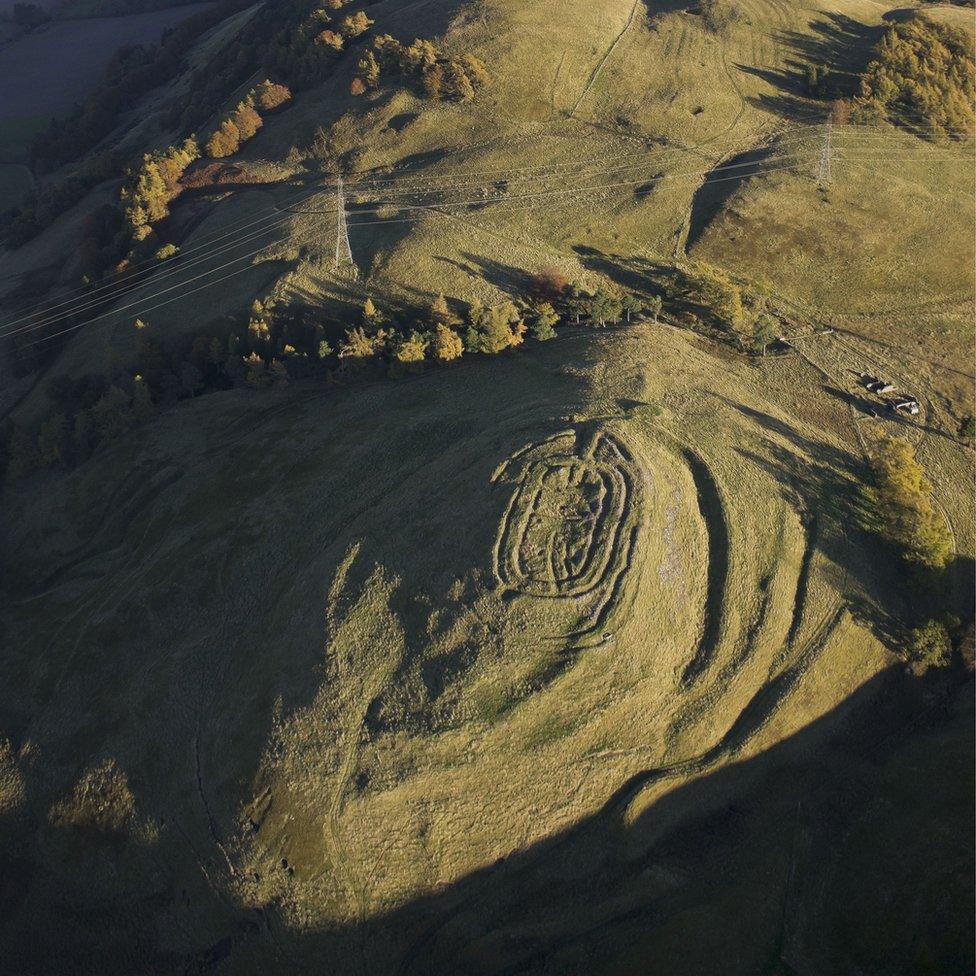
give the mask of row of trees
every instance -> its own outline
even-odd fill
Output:
[[[52,119],[47,128],[33,139],[29,152],[31,165],[36,171],[49,172],[67,163],[77,163],[118,126],[124,113],[132,108],[145,93],[173,78],[182,67],[185,52],[200,36],[230,15],[249,5],[249,0],[221,0],[181,22],[166,33],[158,46],[125,45],[115,53],[107,66],[104,81],[67,117]],[[78,203],[97,184],[117,176],[124,159],[116,150],[108,150],[93,157],[59,182],[45,182],[17,207],[0,215],[0,235],[11,246],[18,247],[33,239],[66,210]],[[197,96],[189,102],[199,108],[204,101]]]
[[[324,28],[315,38],[315,43],[323,46],[337,53],[343,52],[348,41],[359,37],[375,24],[362,10],[355,13],[347,15],[332,28]]]
[[[281,0],[260,10],[241,30],[232,45],[223,45],[190,79],[194,98],[174,97],[161,118],[164,127],[185,133],[202,129],[232,91],[257,69],[280,79],[292,89],[305,88],[323,79],[334,63],[334,56],[314,40],[334,12],[345,6],[346,0]],[[33,140],[29,156],[35,170],[48,171],[81,159],[116,128],[122,117],[147,92],[170,81],[185,66],[185,54],[200,36],[231,15],[251,5],[251,0],[220,0],[168,30],[159,46],[126,45],[114,55],[106,70],[105,81],[68,117],[55,120]],[[81,199],[95,184],[118,174],[122,161],[116,154],[107,154],[57,185],[48,184],[16,209],[0,216],[0,234],[11,244],[18,247],[40,233],[58,214]],[[253,118],[246,112],[245,131]],[[229,143],[227,131],[218,142]]]
[[[169,203],[179,194],[180,188],[179,182],[188,166],[200,157],[200,150],[196,138],[190,137],[177,146],[171,146],[145,154],[139,166],[128,172],[126,182],[119,193],[125,218],[136,241],[142,240],[149,236],[153,225],[169,215]]]
[[[10,12],[0,10],[0,22],[11,22],[20,27],[31,30],[46,23],[51,20],[51,14],[38,4],[26,2],[16,2]]]
[[[122,164],[121,156],[115,151],[107,151],[94,156],[76,172],[59,182],[46,182],[38,185],[18,207],[10,209],[0,215],[0,237],[12,247],[18,247],[32,240],[59,217],[82,200],[91,189],[107,179],[116,177]]]
[[[324,3],[291,3],[292,15],[282,19],[278,6],[273,9],[266,27],[272,30],[262,42],[260,61],[266,69],[284,80],[294,89],[304,89],[321,81],[333,68],[337,58],[343,55],[349,43],[366,32],[374,23],[362,10],[337,18],[336,14],[348,5],[349,0],[330,0]]]
[[[137,375],[127,377],[121,374],[110,380],[92,373],[73,381],[66,377],[59,377],[48,390],[55,407],[37,429],[8,424],[0,439],[8,478],[17,479],[37,469],[56,466],[69,467],[85,461],[100,443],[118,438],[137,425],[150,419],[155,410],[148,385]]]
[[[602,328],[644,314],[656,321],[663,308],[662,295],[644,299],[601,285],[593,291],[570,281],[559,270],[547,269],[533,276],[523,297],[486,306],[477,301],[458,310],[441,294],[428,307],[412,314],[386,315],[368,298],[356,322],[343,328],[327,323],[309,312],[254,303],[247,318],[216,333],[167,340],[139,321],[136,359],[128,371],[118,370],[100,387],[89,378],[69,395],[59,394],[57,409],[41,429],[19,433],[11,440],[17,460],[12,469],[21,473],[41,464],[70,463],[87,455],[83,449],[128,429],[155,408],[187,396],[239,386],[261,388],[285,386],[292,378],[366,370],[394,377],[423,369],[427,364],[448,364],[468,354],[493,355],[521,347],[527,338],[545,342],[555,337],[561,320]],[[708,329],[733,336],[740,349],[761,351],[772,337],[774,319],[765,309],[764,296],[746,290],[716,269],[698,265],[674,269],[663,290],[674,308],[693,308],[710,319]],[[891,451],[879,457],[878,496],[891,532],[927,560],[938,550],[938,521],[925,506],[926,485],[919,481],[898,481],[898,475],[915,471]],[[703,319],[693,314],[687,324],[705,326]],[[73,438],[76,424],[82,433]],[[103,396],[110,397],[96,409]]]
[[[591,292],[570,283],[559,271],[547,270],[535,276],[526,298],[486,305],[476,302],[456,311],[443,294],[411,315],[392,316],[383,312],[368,298],[354,324],[343,329],[301,311],[254,302],[246,318],[204,335],[169,337],[136,319],[136,355],[128,366],[116,363],[106,376],[59,377],[49,387],[53,410],[37,428],[7,428],[0,436],[9,474],[15,478],[41,467],[74,465],[86,459],[98,444],[111,440],[152,417],[156,410],[184,398],[235,387],[280,388],[295,378],[314,376],[336,377],[351,370],[395,377],[423,369],[428,364],[446,365],[470,354],[493,355],[521,347],[527,338],[543,342],[557,337],[556,326],[566,317],[600,327],[623,320],[644,307],[634,296],[618,295],[603,287]],[[660,308],[660,300],[650,302],[649,309],[655,316]]]
[[[287,86],[266,80],[250,91],[229,115],[223,119],[207,141],[205,148],[206,154],[211,158],[224,158],[237,152],[242,144],[252,138],[263,125],[263,118],[259,110],[266,112],[281,106],[291,99],[291,93]]]
[[[959,140],[972,133],[976,119],[973,96],[976,85],[976,63],[972,55],[970,39],[963,31],[931,20],[924,16],[914,16],[907,20],[890,25],[885,31],[875,58],[867,67],[861,79],[859,93],[853,101],[854,118],[859,121],[896,123],[925,135],[943,134]]]
[[[722,270],[703,263],[690,265],[678,265],[669,270],[663,285],[666,297],[683,307],[678,320],[697,330],[716,333],[734,342],[741,351],[765,355],[768,346],[775,340],[779,330],[779,320],[771,310],[768,296],[759,287],[745,287],[732,279]]]
[[[140,164],[129,171],[120,193],[124,216],[137,243],[150,236],[153,226],[169,215],[169,204],[182,192],[180,181],[188,167],[200,158],[201,152],[195,137],[191,136],[180,144],[144,154]],[[266,80],[250,90],[231,114],[223,120],[207,141],[204,151],[212,158],[228,156],[237,151],[241,143],[252,137],[264,123],[258,108],[266,112],[285,104],[291,97],[291,92],[286,86]]]
[[[384,70],[413,78],[428,98],[468,101],[475,97],[476,92],[490,84],[490,76],[483,62],[469,53],[458,57],[445,57],[432,41],[418,38],[407,46],[387,33],[375,38],[372,46],[359,61],[357,73],[350,88],[355,96],[377,87]]]
[[[909,603],[922,622],[908,632],[904,650],[914,670],[921,674],[930,668],[948,666],[952,660],[953,648],[959,645],[964,635],[959,619],[946,609],[950,605],[943,572],[953,554],[953,543],[950,529],[945,518],[934,502],[933,491],[910,443],[903,438],[883,435],[874,443],[869,459],[871,481],[866,490],[868,506],[879,534],[886,538],[911,568]],[[966,661],[963,653],[964,662],[971,670],[973,661]]]

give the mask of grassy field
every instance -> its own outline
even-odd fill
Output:
[[[229,391],[183,401],[69,472],[47,472],[3,489],[0,747],[0,934],[12,971],[410,974],[835,972],[964,974],[972,971],[971,686],[953,672],[907,677],[897,653],[925,601],[866,515],[865,446],[881,430],[912,440],[954,541],[942,593],[961,620],[973,619],[973,453],[954,437],[960,417],[973,409],[972,145],[940,144],[881,128],[836,131],[830,188],[815,182],[824,106],[804,98],[798,80],[810,60],[858,69],[896,5],[868,0],[744,0],[728,32],[711,33],[690,4],[597,0],[383,3],[369,6],[380,27],[404,38],[443,35],[446,49],[483,55],[495,80],[473,106],[427,102],[395,85],[357,101],[347,94],[352,64],[269,120],[238,158],[260,182],[198,207],[170,279],[149,279],[71,341],[47,375],[81,375],[132,355],[137,314],[165,333],[194,332],[264,296],[351,318],[367,293],[393,311],[436,296],[489,301],[524,291],[529,274],[551,264],[579,279],[650,295],[661,265],[701,259],[765,286],[798,333],[787,353],[751,359],[672,325],[644,321],[604,331],[563,327],[558,340],[393,381]],[[359,281],[335,276],[333,175],[305,150],[317,128],[345,117],[347,150],[362,149],[349,181],[350,235]],[[0,254],[4,288],[45,265],[69,284],[84,205],[19,251]],[[922,414],[904,423],[867,414],[855,379],[864,368],[919,396]],[[254,13],[246,10],[188,55],[199,66]],[[50,406],[42,382],[15,409],[17,420],[38,420]],[[166,99],[156,92],[132,119],[149,126]]]

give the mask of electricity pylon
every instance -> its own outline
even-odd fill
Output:
[[[338,179],[337,220],[337,227],[334,269],[337,272],[344,267],[349,269],[354,279],[358,277],[358,270],[353,260],[349,238],[346,214],[346,206],[344,185],[340,174]]]
[[[831,181],[832,134],[832,120],[828,120],[825,125],[823,143],[820,157],[817,181],[821,188],[826,189],[829,185]]]

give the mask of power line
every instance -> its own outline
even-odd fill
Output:
[[[25,343],[25,348],[42,343],[130,310],[133,315],[142,315],[240,274],[245,269],[240,269],[192,288],[181,290],[187,285],[253,257],[265,250],[262,246],[202,273],[120,308],[110,310],[29,343]],[[428,213],[439,214],[438,210],[431,206],[397,207],[394,203],[376,208],[376,212],[389,208],[397,210],[421,210]],[[367,226],[375,224],[411,223],[415,218],[389,220],[383,219],[355,222],[351,226]],[[592,188],[579,188],[526,195],[533,197],[555,196],[587,191]],[[3,338],[22,332],[36,331],[54,323],[42,322],[29,325],[6,334]],[[444,204],[443,207],[459,207],[482,206],[485,201],[475,200]],[[176,290],[180,293],[148,307],[144,303]],[[780,166],[769,167],[761,172],[768,172],[795,168],[794,162]],[[498,198],[499,205],[518,203],[525,197],[513,199],[509,198]],[[740,175],[704,181],[708,183],[742,179]],[[608,184],[594,189],[629,185],[646,181],[642,180],[619,184]],[[315,227],[305,232],[298,232],[298,236],[315,232]],[[700,173],[688,174],[697,180]],[[673,176],[659,178],[660,180],[677,178]]]
[[[689,176],[696,180],[700,178],[700,171],[696,170],[685,173],[667,174],[658,177],[599,184],[582,187],[570,187],[557,190],[545,190],[511,196],[506,194],[459,201],[444,201],[439,205],[446,208],[456,207],[483,206],[490,203],[511,204],[530,199],[542,199],[576,193],[653,183]],[[801,158],[794,154],[780,156],[763,163],[755,161],[731,164],[721,167],[714,167],[709,173],[752,167],[752,172],[738,174],[725,178],[738,180],[745,177],[794,168],[794,164],[784,160]],[[201,279],[261,252],[262,247],[142,299],[147,301]],[[306,214],[338,213],[345,227],[345,233],[339,226],[337,236],[337,249],[340,265],[346,248],[341,247],[343,236],[348,247],[348,222],[345,218],[345,206],[324,211],[309,211],[289,212],[300,216]],[[363,210],[362,213],[378,213],[389,208],[401,211],[414,210],[436,212],[430,204],[401,205],[394,202],[381,200],[374,206]],[[19,329],[10,330],[2,337],[7,337],[26,331],[35,331],[69,317],[74,313],[69,311],[40,322],[36,322]],[[112,310],[80,324],[84,325],[136,307],[141,302],[135,302],[121,308]],[[355,225],[360,227],[372,223],[401,221],[363,221]],[[705,178],[704,183],[721,182],[722,178]],[[45,338],[51,338],[73,329],[66,329]],[[283,216],[274,223],[280,223],[288,218]],[[260,231],[248,237],[258,236],[266,231]],[[622,169],[635,168],[637,164],[633,164]],[[193,263],[199,263],[207,259],[203,257]],[[137,289],[131,289],[123,294],[130,294]],[[78,312],[91,305],[78,307]],[[344,187],[341,201],[345,202]],[[186,269],[175,269],[174,274]],[[861,156],[856,159],[874,158]],[[351,250],[346,252],[351,259]],[[771,163],[784,163],[775,166]],[[893,157],[879,156],[884,159]]]
[[[523,194],[513,197],[503,195],[489,198],[478,198],[473,200],[445,201],[440,204],[443,208],[481,206],[491,202],[500,206],[516,204],[527,199],[543,199],[568,194],[642,184],[649,184],[686,177],[696,180],[701,176],[698,171],[671,174],[653,178],[602,184],[586,187],[571,187],[559,190],[549,190]],[[783,160],[797,157],[784,156],[764,163],[741,163],[715,169],[711,172],[748,166],[754,167],[753,171],[722,178],[712,177],[702,181],[708,184],[767,174],[772,172],[795,169],[795,163]],[[243,256],[239,257],[143,299],[148,300],[210,275],[243,259],[259,253],[265,248],[261,247]],[[438,213],[433,205],[400,205],[388,200],[361,213],[379,213],[389,208],[403,212],[412,210]],[[25,331],[35,331],[69,316],[64,315],[7,332],[6,337]],[[141,303],[135,302],[121,308],[112,310],[87,321],[92,322],[136,307]],[[365,226],[377,223],[396,223],[410,221],[385,220],[358,221],[353,226]],[[322,211],[309,211],[310,214],[332,213],[336,210]],[[877,157],[853,157],[870,159],[875,158],[884,160],[892,157],[881,156]]]
[[[629,186],[647,185],[683,177],[700,178],[700,171],[695,170],[638,179],[594,184],[582,187],[570,186],[555,190],[541,190],[513,195],[502,193],[491,196],[456,201],[444,200],[439,205],[444,207],[479,206],[501,202],[512,202]],[[269,226],[190,262],[177,264],[170,271],[162,273],[157,280],[164,280],[205,262],[212,256],[232,249],[244,241],[259,237],[295,216],[328,215],[342,213],[338,208],[332,207],[325,210],[290,211],[287,216],[281,216]],[[26,331],[31,331],[69,318],[76,314],[116,298],[123,298],[138,291],[141,285],[119,289],[116,294],[75,305],[54,315],[0,333],[0,339]],[[380,199],[368,207],[360,209],[358,213],[378,213],[390,208],[402,211],[431,209],[432,204],[401,204],[395,201]],[[753,161],[712,168],[709,174],[748,167],[761,168],[762,164]],[[778,162],[783,159],[801,159],[800,155],[786,155],[770,162]],[[337,233],[337,252],[341,244],[341,227]],[[195,280],[210,272],[204,272],[188,280]],[[342,264],[343,253],[339,253],[338,264]],[[123,308],[133,308],[137,303],[133,303]],[[261,253],[262,247],[250,253]],[[715,178],[704,182],[717,182]]]
[[[241,241],[238,231],[263,225],[269,230],[281,223],[279,213],[300,211],[284,210],[280,201],[256,218],[225,225],[219,233],[204,236],[180,252],[179,267],[161,270],[158,261],[143,261],[128,272],[94,288],[80,287],[61,293],[60,301],[39,303],[29,310],[25,308],[16,313],[19,317],[6,321],[0,329],[16,325],[41,312],[48,315],[58,309],[74,305],[79,294],[91,299],[88,307],[107,301],[120,292],[120,285],[135,291],[137,281],[147,276],[166,277],[185,269],[187,256],[207,249],[209,245],[232,239],[232,247]],[[365,188],[389,185],[388,194],[397,192],[430,195],[439,191],[438,181],[445,181],[451,189],[468,185],[479,185],[480,181],[459,180],[456,176],[430,174],[423,176],[400,176],[390,179],[372,178],[361,185]],[[606,161],[606,154],[583,160],[566,163],[465,172],[464,177],[481,175],[520,180],[545,179],[568,167],[577,171]],[[599,167],[604,171],[637,167],[643,161],[695,152],[699,147],[676,145],[669,148],[650,151],[644,150],[618,155],[617,160],[634,159],[632,164],[619,163],[614,167]],[[842,127],[845,135],[849,134],[848,143],[854,140],[885,140],[892,134],[888,129],[866,124],[852,124]],[[820,125],[800,124],[767,137],[767,144],[779,147],[803,141],[805,137],[804,129],[819,129]],[[293,206],[313,198],[330,188],[326,185],[311,191],[296,191]],[[419,188],[411,190],[410,183],[423,183]],[[228,247],[222,247],[210,253],[222,253]],[[535,173],[531,176],[519,176],[526,173]],[[256,236],[250,233],[245,239]]]

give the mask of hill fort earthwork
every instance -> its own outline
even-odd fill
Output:
[[[14,973],[658,974],[965,974],[973,972],[974,261],[973,5],[863,1],[454,0],[172,4],[169,0],[68,0],[0,10],[0,353],[0,971]]]

